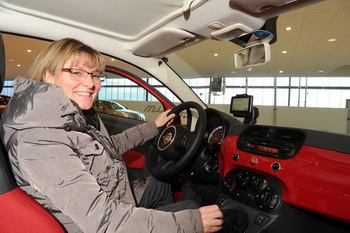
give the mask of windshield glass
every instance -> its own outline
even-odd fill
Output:
[[[230,41],[222,41],[208,40],[169,55],[169,64],[207,105],[228,113],[232,95],[246,94],[254,96],[253,103],[259,110],[260,114],[257,123],[305,128],[342,133],[349,133],[347,122],[348,117],[347,108],[350,97],[350,77],[348,44],[350,40],[346,26],[350,21],[345,1],[330,0],[284,14],[278,17],[276,24],[276,35],[277,41],[271,45],[271,62],[264,65],[240,69],[235,69],[233,53],[243,48]]]

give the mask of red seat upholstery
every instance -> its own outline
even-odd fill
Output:
[[[53,216],[52,214],[17,186],[14,180],[13,174],[9,167],[7,159],[7,154],[1,142],[0,143],[0,233],[7,233],[61,233],[65,232],[64,228],[61,225]]]
[[[61,233],[65,232],[65,231],[58,221],[45,209],[38,203],[23,191],[19,187],[4,194],[0,195],[0,232],[5,233],[24,233],[22,232],[31,233]]]

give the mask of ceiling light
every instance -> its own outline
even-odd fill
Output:
[[[214,53],[214,56],[218,56],[218,53]]]
[[[9,59],[9,62],[13,62],[14,60],[13,59]]]
[[[21,65],[19,64],[17,64],[17,67],[21,67]]]
[[[29,53],[33,51],[29,49],[26,51],[29,52]]]
[[[282,51],[283,54],[287,54],[287,51]]]
[[[334,38],[330,38],[332,39],[328,39],[328,42],[335,42],[337,40]]]
[[[115,61],[115,59],[113,58],[111,58],[111,61]]]
[[[280,70],[279,73],[283,73],[283,70]]]
[[[290,27],[287,27],[284,29],[288,31],[292,30],[292,27],[288,26]]]
[[[317,71],[320,73],[321,73],[325,72],[322,70]]]

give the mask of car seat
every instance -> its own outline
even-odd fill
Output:
[[[9,168],[7,160],[7,155],[3,146],[0,142],[0,232],[5,233],[35,232],[36,233],[63,233],[65,231],[58,221],[44,208],[42,206],[16,185],[12,172]]]
[[[8,157],[5,149],[0,139],[0,233],[24,233],[22,232],[30,233],[63,233],[65,231],[61,224],[54,218],[54,216],[43,207],[26,193],[17,186],[8,162]],[[0,32],[0,92],[1,92],[5,77],[5,54],[3,40]]]

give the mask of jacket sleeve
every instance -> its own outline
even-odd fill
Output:
[[[109,195],[101,189],[95,178],[78,157],[71,145],[71,137],[58,137],[58,131],[41,129],[42,130],[33,130],[29,133],[21,132],[17,134],[17,142],[11,144],[10,153],[13,157],[16,153],[18,157],[18,164],[15,164],[23,179],[29,182],[30,186],[36,189],[45,196],[58,208],[75,223],[86,233],[109,232],[158,233],[169,232],[202,232],[203,230],[200,214],[198,210],[188,210],[172,213],[163,212],[149,209],[139,208],[127,204],[115,199],[111,199]],[[98,156],[97,147],[91,146],[92,152]],[[89,144],[96,145],[97,141]]]
[[[111,137],[113,143],[117,151],[117,155],[120,155],[149,140],[156,136],[158,134],[158,130],[156,126],[154,121],[150,121],[133,127],[126,130],[119,134],[113,135]]]

